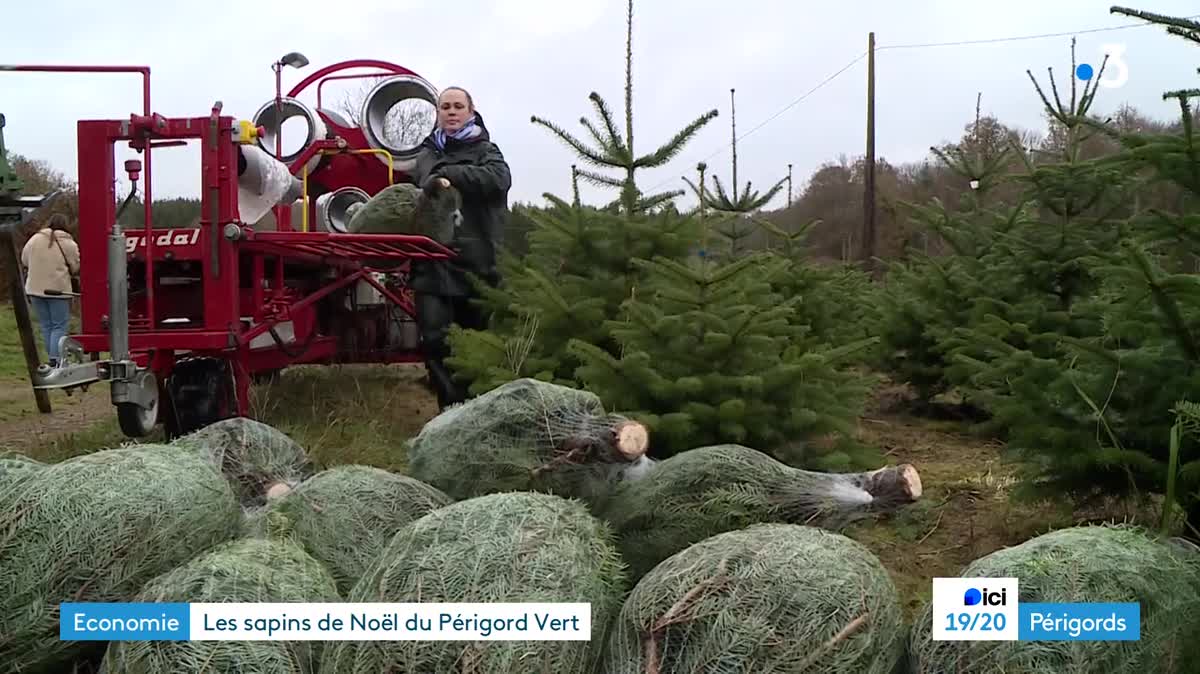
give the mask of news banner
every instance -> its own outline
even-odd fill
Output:
[[[593,638],[590,603],[87,603],[63,603],[60,607],[60,639],[78,641],[200,641],[223,640],[264,641],[321,640],[382,641],[411,640],[584,641]],[[1018,578],[954,578],[933,578],[932,631],[934,641],[1135,641],[1140,639],[1140,605],[1136,603],[1021,603]]]
[[[1140,603],[1045,603],[1019,602],[1019,578],[955,578],[933,578],[932,615],[932,636],[934,641],[1136,641],[1140,639]]]
[[[60,639],[82,641],[203,641],[226,640],[258,641],[345,640],[351,641],[454,640],[541,641],[586,641],[592,638],[590,603],[62,603],[60,613]]]

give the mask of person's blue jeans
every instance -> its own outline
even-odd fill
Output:
[[[71,303],[70,298],[30,296],[34,311],[39,321],[49,360],[53,363],[57,361],[60,355],[58,351],[59,340],[68,333]]]

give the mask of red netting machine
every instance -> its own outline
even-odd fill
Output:
[[[170,118],[150,111],[148,68],[8,66],[12,71],[141,72],[144,78],[144,111],[124,119],[78,121],[79,244],[81,251],[81,331],[63,339],[59,367],[38,372],[33,385],[43,389],[70,389],[108,380],[122,431],[130,437],[144,436],[161,422],[169,438],[230,416],[249,416],[250,382],[296,364],[419,362],[420,358],[414,305],[405,280],[411,260],[452,257],[451,250],[423,236],[346,233],[345,225],[353,208],[388,185],[408,179],[417,149],[394,146],[383,131],[389,109],[405,99],[436,101],[437,90],[417,74],[393,63],[356,59],[320,68],[282,96],[279,91],[250,121],[223,114],[220,101],[205,116]],[[195,227],[167,229],[153,227],[150,161],[155,149],[199,140],[202,176],[201,214]],[[361,121],[356,125],[321,105],[321,87],[331,79],[377,78],[362,107]],[[280,128],[297,116],[309,127],[302,149],[287,156],[281,153]],[[142,176],[145,227],[124,231],[117,219],[137,191]],[[144,158],[123,163],[132,187],[121,203],[114,149],[125,143]],[[318,95],[315,111],[296,98],[314,84]],[[285,166],[283,189],[277,178]]]

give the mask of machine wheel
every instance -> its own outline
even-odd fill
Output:
[[[218,358],[199,357],[185,359],[176,363],[166,383],[167,407],[164,424],[168,439],[172,439],[192,432],[213,423],[236,415],[237,406],[233,378],[228,361]]]
[[[160,389],[153,373],[149,371],[143,371],[138,376],[138,384],[148,391],[152,391],[152,404],[147,408],[133,402],[116,403],[119,427],[126,436],[133,438],[144,437],[152,431],[158,422],[161,399]]]

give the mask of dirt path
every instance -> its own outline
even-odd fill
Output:
[[[1018,485],[1015,467],[1005,459],[1001,442],[971,436],[963,424],[915,417],[904,412],[902,404],[881,409],[876,405],[860,420],[859,435],[864,442],[880,447],[891,463],[912,463],[920,473],[924,492],[921,500],[890,517],[849,529],[846,533],[871,548],[893,575],[910,617],[931,594],[933,577],[957,577],[967,564],[997,550],[1017,544],[1052,530],[1087,521],[1152,521],[1156,516],[1154,511],[1122,500],[1086,509],[1069,504],[1011,498]]]
[[[60,392],[51,392],[50,397],[52,411],[49,415],[39,413],[27,380],[0,380],[0,450],[26,451],[33,447],[51,444],[56,440],[92,428],[98,424],[116,419],[105,385],[92,387],[86,392],[77,391],[69,397]]]

